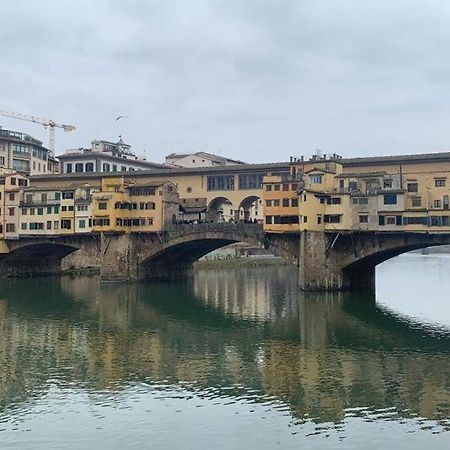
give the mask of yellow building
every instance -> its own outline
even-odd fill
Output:
[[[23,175],[11,170],[4,170],[0,175],[0,203],[1,201],[0,212],[1,219],[0,228],[0,239],[17,239],[19,236],[19,208],[21,191],[28,186],[29,180]]]
[[[32,187],[24,189],[21,194],[20,211],[20,235],[54,235],[79,233],[92,231],[91,202],[91,188],[88,186],[73,185],[62,189],[48,188],[36,188]]]
[[[269,232],[335,231],[363,231],[367,230],[383,232],[404,231],[450,232],[449,195],[450,155],[447,155],[448,163],[443,161],[415,161],[398,166],[394,165],[358,165],[358,172],[350,165],[351,170],[347,172],[346,161],[334,154],[331,159],[316,158],[306,163],[302,160],[293,161],[290,174],[296,178],[298,184],[296,193],[291,192],[290,204],[286,198],[283,204],[278,185],[282,184],[282,178],[264,177],[265,230]],[[298,222],[295,221],[292,200],[295,194],[298,199]],[[288,212],[290,219],[285,219]],[[285,209],[289,205],[292,209]]]
[[[170,182],[162,182],[139,184],[133,180],[122,177],[106,178],[102,179],[101,191],[93,193],[92,200],[93,231],[110,232],[153,232],[162,231],[166,224],[176,222],[179,218],[179,198],[174,184]]]

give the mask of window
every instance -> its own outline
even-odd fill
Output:
[[[83,163],[76,163],[75,166],[75,172],[80,173],[84,171],[84,167]]]
[[[359,223],[368,223],[368,215],[359,215]]]
[[[53,228],[54,230],[58,230],[59,228],[59,221],[54,221],[53,224]]]
[[[102,171],[105,172],[110,172],[110,165],[107,163],[103,163],[103,167]]]
[[[273,201],[273,206],[275,207],[279,207],[280,205],[280,200],[278,199],[274,200]]]
[[[404,217],[403,220],[404,225],[426,225],[428,224],[427,217],[425,216],[423,217]]]
[[[367,205],[368,203],[368,197],[353,197],[352,199],[352,203],[355,205]]]
[[[133,188],[130,188],[130,194],[133,196],[154,196],[156,193],[156,187],[143,187],[135,188],[137,187]]]
[[[79,222],[79,227],[80,229],[84,229],[86,228],[86,224],[84,219],[80,219]]]
[[[328,197],[327,200],[327,204],[341,204],[341,198],[339,197]]]
[[[345,188],[345,180],[341,179],[340,181],[339,179],[339,187],[341,190]]]
[[[299,222],[299,216],[297,215],[290,215],[288,216],[281,216],[280,224],[298,224]]]
[[[23,215],[27,215],[27,208],[22,208],[21,213]]]
[[[55,200],[60,200],[61,196],[61,193],[59,192],[55,192]]]
[[[43,208],[37,208],[37,215],[43,215]]]
[[[6,231],[7,233],[11,233],[15,232],[15,224],[11,223],[7,223],[6,226]]]
[[[15,199],[15,195],[14,193],[10,193],[9,195],[9,199],[10,201],[14,201]]]
[[[440,200],[434,200],[433,204],[433,208],[441,208],[442,204],[442,201]]]
[[[384,189],[388,189],[392,188],[392,180],[384,180],[383,183],[383,187]]]
[[[307,216],[303,216],[303,223],[307,223]]]
[[[72,192],[63,192],[62,195],[62,199],[73,199],[74,197],[74,193]]]
[[[88,206],[86,205],[77,205],[77,211],[82,211],[84,212],[88,210]],[[117,207],[116,209],[118,209]]]
[[[110,225],[110,221],[109,218],[98,218],[93,220],[93,225],[96,226],[108,226]],[[126,219],[125,220],[126,222]]]
[[[69,205],[67,208],[68,211],[70,212],[74,211],[74,206],[73,205]]]
[[[260,189],[262,185],[263,178],[264,174],[255,174],[251,175],[240,175],[239,178],[239,189]]]
[[[409,182],[411,183],[407,183],[407,190],[408,192],[412,192],[417,193],[418,191],[418,183],[416,182]]]
[[[72,227],[72,223],[70,219],[62,219],[61,222],[61,229],[70,230]]]
[[[275,184],[274,187],[274,191],[280,191],[281,186],[279,184]]]
[[[310,175],[310,182],[313,184],[321,184],[322,182],[322,175],[316,174],[312,174],[314,175]]]
[[[98,207],[99,210],[106,210],[107,208],[107,203],[105,202],[99,202]]]
[[[268,184],[267,186],[266,184],[266,191],[272,191],[272,185]]]
[[[435,187],[445,187],[446,185],[446,179],[444,178],[440,179],[435,179]]]
[[[298,207],[299,204],[298,199],[299,198],[293,198],[295,199],[291,199],[291,206],[294,207]]]
[[[397,204],[397,195],[395,194],[385,194],[384,197],[384,204],[386,205],[390,205]]]
[[[284,191],[288,191],[289,189],[289,184],[283,184],[282,186],[282,190]]]
[[[349,191],[354,191],[358,190],[358,182],[356,181],[349,181],[348,186]]]
[[[187,187],[186,191],[188,192],[186,193],[191,193],[192,191],[192,187]]]
[[[386,217],[385,221],[386,225],[396,225],[396,220],[395,216],[386,216]]]
[[[402,216],[379,216],[379,224],[380,226],[389,225],[402,225]]]
[[[27,225],[29,224],[25,223],[21,223],[21,230],[27,230]]]
[[[207,190],[209,191],[226,190],[234,190],[234,176],[208,176],[207,179]]]
[[[47,201],[47,193],[42,193],[41,196],[41,201],[42,203],[46,203]]]
[[[14,216],[15,210],[15,208],[11,207],[9,208],[8,209],[8,215],[10,216]]]
[[[15,186],[16,184],[16,179],[15,177],[11,177],[10,182],[10,184]]]
[[[297,191],[298,187],[298,184],[297,183],[293,183],[291,186],[291,190],[293,191]]]
[[[282,202],[283,207],[288,207],[290,206],[290,202],[289,199],[283,199]]]
[[[327,223],[340,223],[340,220],[341,216],[339,215],[324,215],[324,222]]]
[[[35,213],[35,208],[30,208],[30,215],[34,215]]]
[[[273,222],[273,216],[266,216],[266,224],[272,224]]]
[[[46,228],[47,230],[51,230],[52,228],[52,221],[47,221],[46,224]]]
[[[322,222],[322,217],[323,216],[319,215],[317,217],[317,224],[321,224]]]
[[[86,163],[85,167],[85,171],[88,172],[94,172],[94,164],[91,162],[87,162],[89,163]]]
[[[39,223],[33,222],[29,224],[29,229],[32,230],[43,230],[43,223]]]
[[[271,207],[272,205],[272,200],[266,200],[266,205],[267,207]]]
[[[421,197],[413,197],[412,200],[412,207],[419,207],[423,206],[421,204]]]
[[[66,207],[65,205],[61,207],[61,210],[64,212],[68,211],[67,210],[67,205]]]

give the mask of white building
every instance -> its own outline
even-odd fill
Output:
[[[235,160],[205,152],[196,152],[194,153],[174,153],[167,155],[165,159],[167,164],[173,167],[200,167],[223,166],[237,165],[244,164],[242,161]]]
[[[66,153],[58,157],[61,165],[60,169],[62,173],[104,172],[119,172],[141,170],[161,169],[165,167],[164,165],[151,162],[139,158],[131,152],[131,146],[120,140],[116,143],[100,140],[96,140],[91,143],[91,148],[82,148],[74,150],[67,150]]]
[[[58,172],[54,159],[50,157],[48,149],[43,146],[42,142],[25,133],[3,129],[0,125],[0,168],[5,169],[14,170],[25,175],[38,175]]]

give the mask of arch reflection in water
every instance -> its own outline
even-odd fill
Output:
[[[448,334],[429,327],[411,323],[377,307],[373,296],[334,294],[301,294],[297,291],[295,267],[201,271],[188,283],[109,285],[100,286],[98,278],[91,278],[3,281],[1,286],[0,315],[3,326],[0,330],[0,356],[2,363],[0,381],[1,405],[7,420],[8,412],[41,398],[49,390],[50,380],[62,389],[78,389],[95,396],[106,391],[113,395],[125,392],[131,383],[145,383],[169,391],[181,387],[207,399],[228,398],[236,402],[270,402],[283,411],[287,408],[294,424],[315,423],[320,431],[341,427],[353,415],[369,421],[403,421],[408,418],[415,418],[419,430],[423,420],[432,420],[432,430],[438,432],[449,428],[450,389],[448,381],[450,339]]]

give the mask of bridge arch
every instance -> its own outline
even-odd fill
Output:
[[[203,256],[217,249],[233,243],[244,242],[263,247],[264,241],[264,234],[260,224],[211,223],[198,224],[174,225],[171,230],[161,236],[159,241],[150,241],[151,237],[141,236],[134,236],[133,248],[136,249],[136,257],[137,279],[159,278],[173,278],[182,276],[189,272],[193,263]]]
[[[207,210],[207,220],[216,223],[235,221],[235,211],[233,203],[229,198],[222,196],[217,196],[208,203]]]
[[[350,233],[310,234],[301,237],[300,252],[300,283],[302,288],[307,290],[350,289],[373,289],[375,285],[375,269],[377,265],[394,257],[410,251],[429,247],[450,244],[450,234],[438,233],[416,233],[412,232],[392,233],[361,232],[357,233]]]
[[[63,258],[81,249],[79,245],[60,242],[31,242],[15,241],[9,244],[10,252],[0,255],[0,274],[5,275],[19,275],[34,274],[55,273],[61,271],[61,262]]]
[[[251,195],[244,198],[240,203],[238,209],[238,220],[242,220],[247,221],[254,218],[262,218],[262,200],[259,196],[255,195]]]

